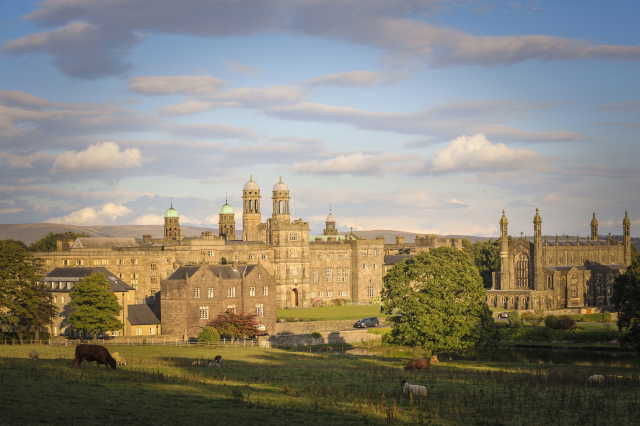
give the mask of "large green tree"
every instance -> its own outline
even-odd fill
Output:
[[[621,341],[621,345],[631,347],[640,352],[640,259],[636,259],[624,274],[619,275],[614,282],[613,297],[613,302],[618,312],[618,327],[622,334]]]
[[[49,232],[46,236],[35,242],[30,245],[29,248],[32,251],[45,252],[56,251],[56,241],[60,240],[64,242],[68,242],[74,240],[79,237],[86,237],[89,235],[82,233],[77,233],[68,231],[63,233],[57,233]]]
[[[79,331],[86,337],[91,336],[98,335],[107,331],[122,329],[122,324],[116,317],[122,311],[115,295],[111,292],[109,283],[104,274],[97,273],[88,276],[81,280],[76,284],[71,292],[71,301],[69,307],[69,315],[66,321],[72,328]]]
[[[15,333],[21,342],[26,336],[32,336],[39,340],[40,333],[50,322],[56,311],[49,293],[40,282],[40,276],[38,272],[38,263],[30,254],[22,243],[10,240],[2,240],[0,244],[0,329]]]
[[[483,284],[485,288],[490,288],[492,283],[491,277],[491,273],[500,269],[500,244],[498,240],[485,240],[483,241],[477,241],[474,243],[467,242],[464,246],[465,251],[473,258],[475,264],[478,269],[483,280]]]
[[[476,346],[482,339],[485,334],[483,330],[488,326],[487,309],[485,301],[485,291],[477,268],[467,253],[449,248],[438,248],[418,255],[394,266],[385,276],[382,294],[382,311],[390,315],[392,326],[391,338],[395,343],[421,347],[428,352],[463,351]]]

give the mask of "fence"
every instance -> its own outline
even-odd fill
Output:
[[[20,345],[35,344],[48,345],[73,346],[79,343],[110,345],[130,345],[141,346],[154,345],[177,346],[198,346],[215,348],[228,346],[243,347],[271,347],[270,342],[258,339],[222,339],[213,343],[200,342],[193,339],[180,339],[168,338],[141,339],[131,338],[98,339],[86,340],[53,339],[29,340],[25,340],[21,343],[16,339],[4,339],[1,343],[5,345]]]

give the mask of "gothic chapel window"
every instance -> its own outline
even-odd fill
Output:
[[[522,254],[517,255],[515,261],[516,285],[517,287],[524,288],[528,288],[529,264],[529,260],[527,255],[520,253]]]

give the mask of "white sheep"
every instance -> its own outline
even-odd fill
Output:
[[[592,384],[603,384],[605,381],[605,377],[604,375],[596,374],[587,378],[587,383]]]
[[[111,355],[114,360],[116,361],[118,367],[119,366],[126,366],[127,364],[127,362],[125,358],[117,352],[113,352]]]
[[[426,386],[420,385],[409,384],[405,379],[401,383],[402,390],[404,394],[413,396],[414,397],[422,397],[427,398],[428,392]]]
[[[39,358],[39,353],[35,350],[33,350],[29,352],[29,358],[33,360],[38,360]]]

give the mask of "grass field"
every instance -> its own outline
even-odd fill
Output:
[[[333,320],[355,320],[367,317],[372,317],[376,316],[380,318],[384,317],[380,311],[380,305],[354,305],[332,306],[312,308],[290,309],[281,309],[277,311],[277,315],[278,319],[284,319],[288,321],[310,321]]]
[[[81,369],[70,369],[73,347],[26,346],[0,346],[0,424],[117,424],[298,425],[428,424],[447,425],[636,425],[640,410],[640,386],[637,379],[639,371],[628,366],[600,367],[583,363],[576,365],[469,361],[441,362],[425,372],[407,373],[401,368],[407,357],[416,355],[404,350],[386,350],[376,355],[359,356],[337,353],[308,353],[269,349],[225,347],[221,349],[167,346],[109,346],[110,351],[119,351],[128,361],[128,366],[114,371],[91,364]],[[399,383],[403,378],[429,387],[429,398],[413,402],[401,395]],[[192,359],[211,358],[218,352],[226,359],[224,369],[191,367]],[[620,376],[610,383],[598,386],[586,385],[586,377],[594,373]],[[28,360],[28,353],[35,348],[42,358],[36,361]]]

